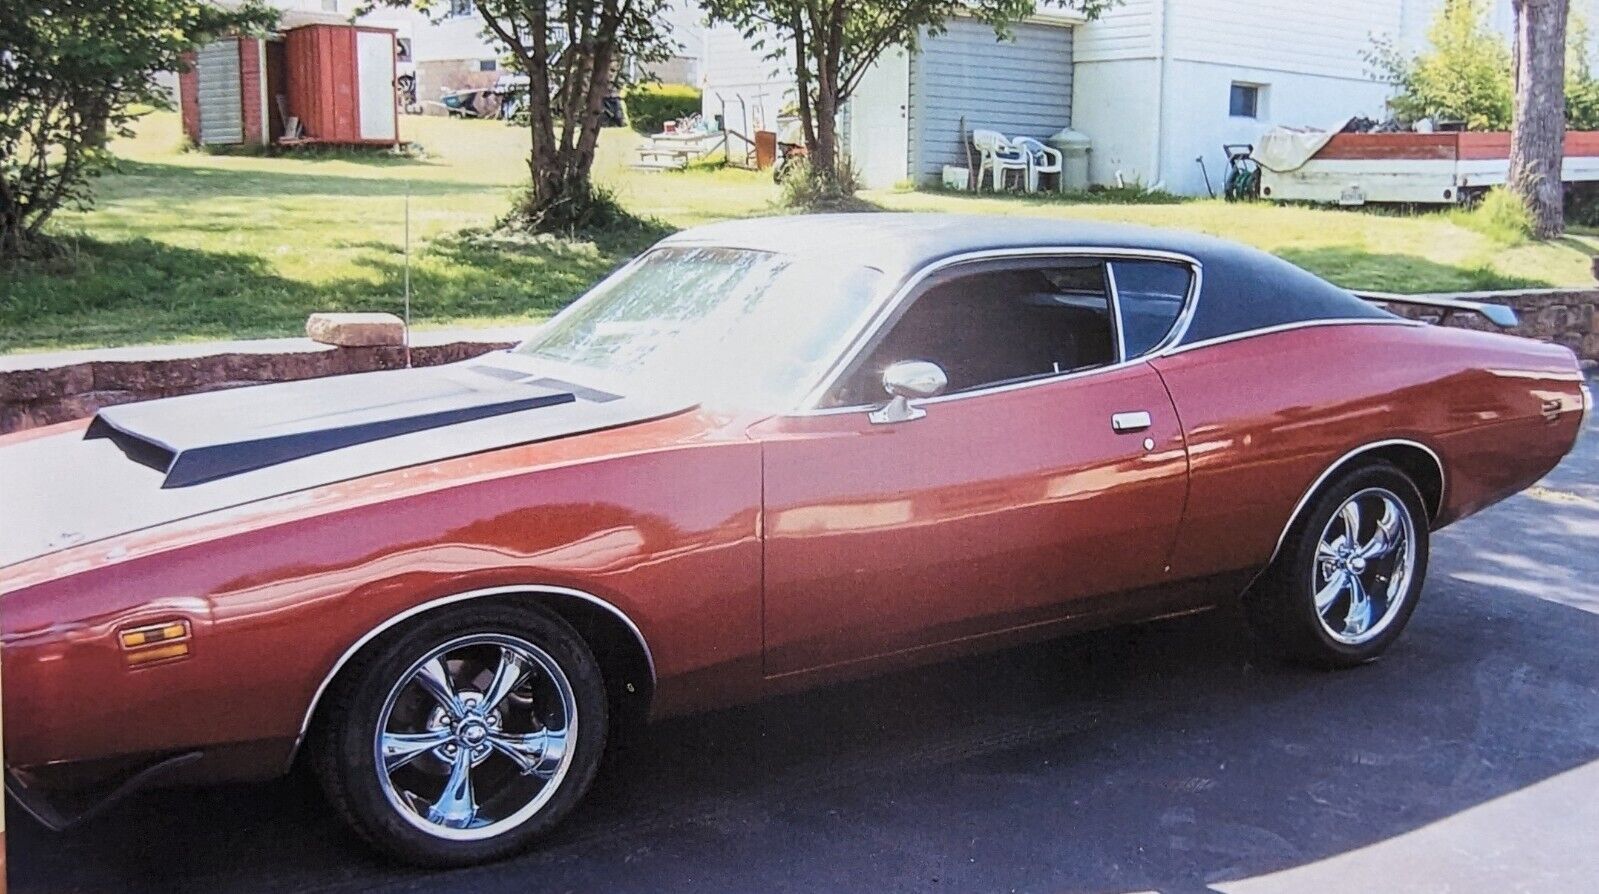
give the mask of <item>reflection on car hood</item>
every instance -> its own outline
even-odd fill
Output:
[[[300,490],[430,462],[660,418],[690,408],[682,402],[615,394],[541,375],[500,354],[447,366],[360,374],[251,387],[123,405],[101,410],[86,431],[29,440],[0,449],[0,492],[4,501],[4,531],[0,533],[0,567],[72,546]]]

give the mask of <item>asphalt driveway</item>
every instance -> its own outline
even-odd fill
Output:
[[[1274,892],[1279,891],[1595,891],[1599,881],[1599,434],[1595,425],[1564,464],[1538,488],[1436,535],[1428,588],[1406,635],[1384,661],[1352,671],[1325,675],[1253,658],[1235,617],[1226,612],[1073,639],[656,726],[602,777],[585,804],[544,848],[508,863],[449,873],[420,873],[379,862],[340,828],[307,780],[151,795],[67,834],[51,835],[10,810],[11,891],[650,891],[1030,891]]]

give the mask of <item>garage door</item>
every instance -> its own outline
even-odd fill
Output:
[[[198,107],[200,123],[200,143],[205,144],[233,144],[242,142],[243,138],[239,52],[236,40],[228,39],[209,44],[198,51],[196,61]]]
[[[911,59],[909,116],[911,172],[921,183],[937,182],[945,164],[966,166],[967,158],[961,135],[961,120],[964,115],[967,129],[988,128],[1013,136],[1044,138],[1071,124],[1072,32],[1071,27],[1027,23],[1013,28],[1014,40],[997,40],[991,26],[960,18],[951,22],[946,34],[922,41],[922,50]]]

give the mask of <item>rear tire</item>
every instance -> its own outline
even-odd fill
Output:
[[[1347,472],[1324,487],[1289,531],[1276,559],[1245,597],[1246,614],[1260,644],[1287,660],[1327,668],[1347,668],[1371,661],[1383,654],[1401,634],[1415,608],[1424,583],[1429,553],[1428,515],[1417,487],[1402,471],[1387,462],[1378,462]]]
[[[435,613],[381,637],[357,656],[335,682],[310,738],[312,765],[329,801],[352,829],[375,848],[403,862],[430,867],[457,867],[489,861],[515,853],[552,829],[579,801],[593,780],[605,748],[608,727],[607,698],[599,666],[581,637],[563,620],[535,609],[485,605]]]

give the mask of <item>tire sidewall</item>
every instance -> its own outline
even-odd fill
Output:
[[[1299,636],[1312,641],[1311,648],[1327,661],[1336,665],[1351,666],[1369,662],[1384,653],[1403,632],[1418,603],[1425,581],[1430,548],[1429,519],[1422,497],[1412,481],[1395,466],[1379,462],[1343,475],[1317,497],[1312,509],[1296,528],[1287,560],[1278,570],[1277,592],[1291,602],[1290,616]],[[1362,644],[1345,643],[1333,637],[1323,624],[1317,611],[1311,573],[1322,533],[1348,498],[1369,488],[1381,488],[1399,497],[1410,514],[1416,549],[1415,563],[1396,615],[1379,635]]]
[[[382,851],[405,862],[434,867],[464,866],[494,860],[522,849],[556,825],[579,801],[593,780],[605,750],[608,721],[607,695],[598,665],[578,634],[561,619],[540,611],[483,606],[427,617],[369,646],[368,659],[350,675],[338,715],[328,718],[321,745],[329,751],[321,775],[338,774],[338,780],[324,779],[324,786],[338,789],[348,819],[360,835]],[[501,634],[523,639],[545,651],[563,670],[573,690],[578,720],[572,762],[545,806],[518,826],[494,837],[476,841],[459,841],[432,836],[401,816],[385,794],[379,781],[374,745],[381,710],[398,679],[422,656],[452,640],[479,634]]]

